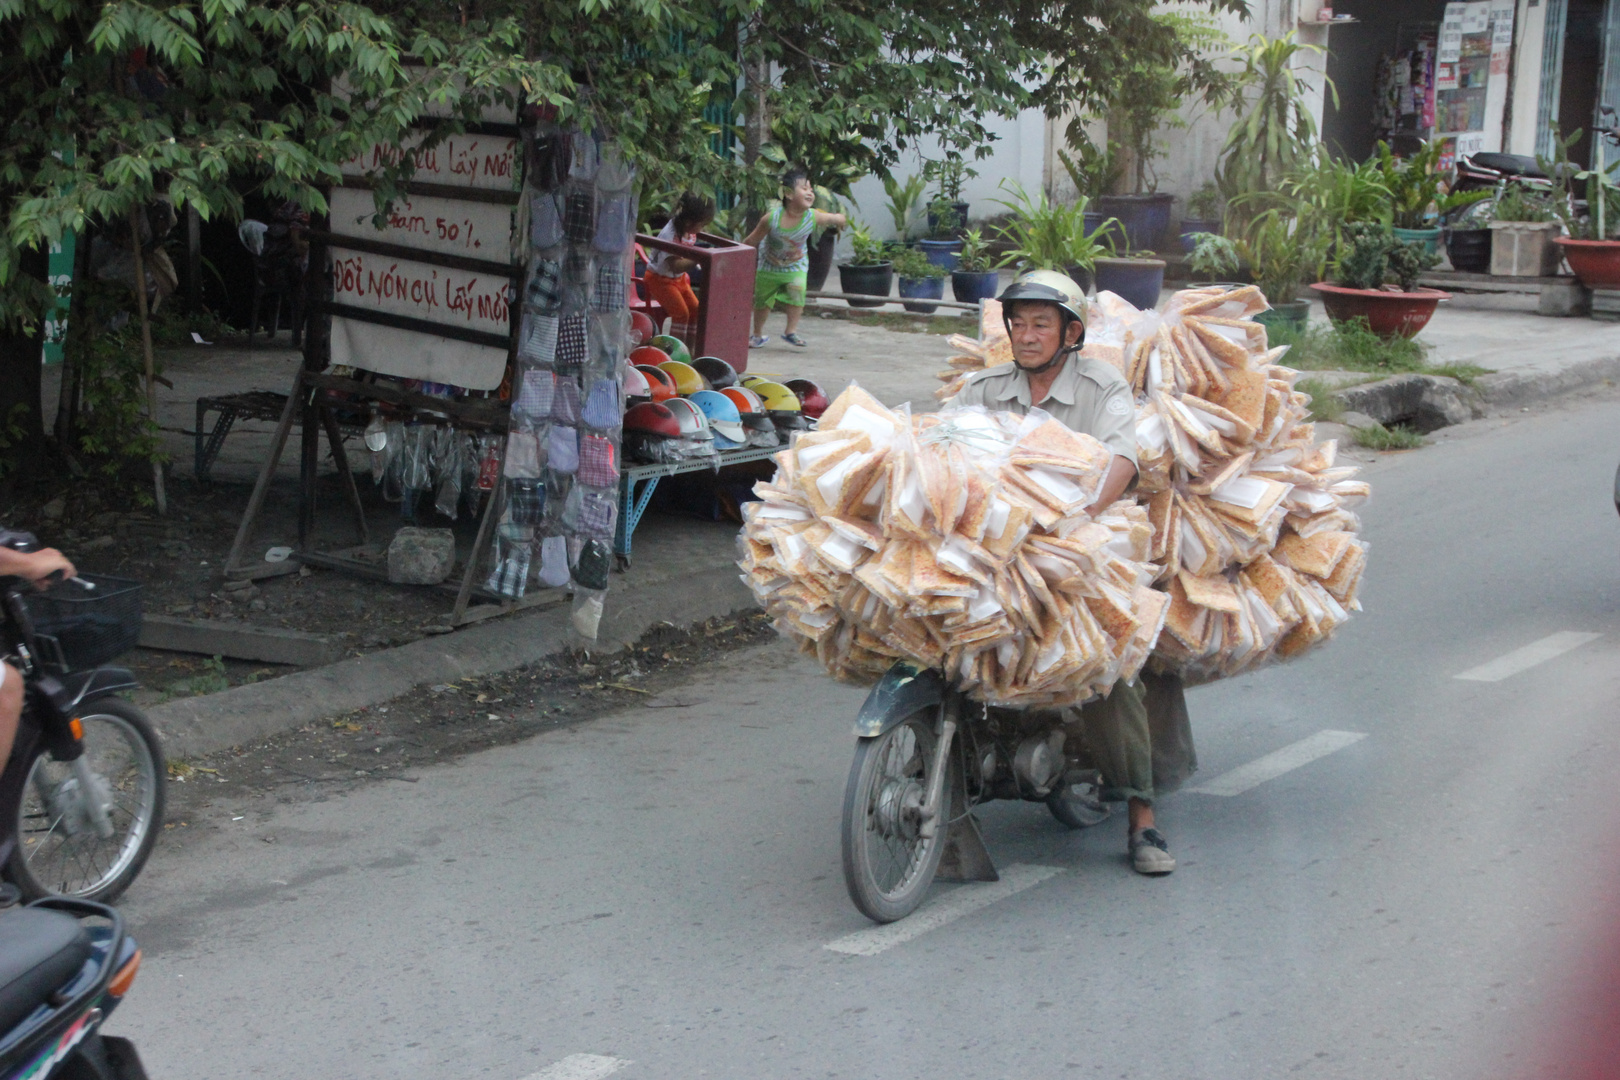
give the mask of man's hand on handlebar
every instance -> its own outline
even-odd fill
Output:
[[[17,576],[33,582],[37,588],[43,589],[53,582],[76,577],[76,568],[59,550],[48,548],[30,553],[22,553],[0,546],[0,576]]]

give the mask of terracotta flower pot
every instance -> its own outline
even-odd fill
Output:
[[[1560,237],[1554,240],[1582,285],[1590,289],[1620,289],[1620,240],[1582,240]]]
[[[1371,330],[1380,337],[1413,337],[1427,324],[1440,302],[1451,298],[1449,293],[1424,287],[1410,292],[1356,289],[1323,282],[1309,286],[1320,295],[1329,318],[1336,323],[1361,318],[1366,320]]]

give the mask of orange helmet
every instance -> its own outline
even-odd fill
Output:
[[[661,402],[677,396],[673,382],[668,375],[659,368],[653,366],[638,364],[634,368],[645,376],[652,401]]]
[[[737,407],[740,414],[746,414],[763,411],[763,406],[759,396],[752,390],[744,387],[734,386],[719,391],[732,400]]]

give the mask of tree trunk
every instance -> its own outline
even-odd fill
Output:
[[[762,16],[756,12],[750,19],[743,33],[742,48],[747,113],[744,128],[744,164],[751,168],[759,159],[762,148],[769,137],[769,63],[762,45]]]
[[[35,480],[50,472],[51,457],[43,425],[41,380],[42,358],[41,326],[37,323],[27,332],[13,326],[0,328],[0,474],[8,479]],[[48,275],[45,251],[24,250],[21,254],[20,273],[43,283]]]

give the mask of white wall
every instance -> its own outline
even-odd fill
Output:
[[[1508,129],[1504,138],[1504,147],[1510,153],[1532,155],[1536,154],[1538,135],[1537,122],[1539,108],[1544,45],[1546,8],[1545,3],[1519,0],[1515,29],[1515,40],[1512,63],[1512,86],[1510,91]]]
[[[1026,110],[1014,120],[992,118],[984,125],[998,137],[990,145],[991,155],[968,164],[979,174],[964,181],[962,198],[970,204],[969,219],[975,221],[1002,213],[1005,209],[989,201],[1000,196],[997,186],[1003,178],[1010,178],[1034,192],[1042,186],[1045,151],[1045,117],[1037,110]],[[858,206],[854,211],[855,219],[868,225],[876,238],[893,239],[896,233],[887,206],[888,200],[881,180],[874,175],[863,178],[851,187]],[[898,180],[922,173],[923,162],[938,156],[938,143],[932,139],[921,142],[917,149],[904,155],[893,171]],[[924,207],[935,191],[931,187],[925,190],[922,200]],[[919,208],[917,229],[922,227],[923,210]]]

